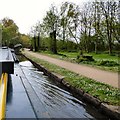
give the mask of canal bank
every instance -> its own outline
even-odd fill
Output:
[[[81,89],[77,89],[69,84],[69,83],[64,80],[64,76],[58,75],[49,71],[45,68],[39,64],[38,64],[27,57],[25,56],[26,58],[32,62],[34,66],[38,68],[39,70],[43,71],[45,75],[46,75],[50,78],[55,80],[62,84],[70,91],[75,94],[79,97],[83,99],[81,100],[88,102],[86,103],[92,104],[97,110],[98,108],[98,111],[102,113],[107,115],[108,116],[112,119],[120,119],[120,112],[118,110],[118,106],[114,106],[103,103],[101,101],[87,93],[86,93],[82,90]]]

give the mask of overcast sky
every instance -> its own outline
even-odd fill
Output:
[[[56,6],[60,6],[62,2],[68,1],[73,2],[79,5],[81,5],[85,2],[90,1],[88,0],[0,0],[0,20],[4,18],[4,17],[8,17],[14,20],[14,22],[18,25],[19,29],[19,30],[21,33],[25,33],[26,34],[30,32],[30,30],[31,26],[32,26],[39,21],[41,21],[46,14],[46,11],[48,11],[51,5],[51,4],[55,4]]]

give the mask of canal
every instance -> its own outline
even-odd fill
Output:
[[[26,89],[27,89],[26,84],[29,84],[29,90],[27,94],[30,100],[31,105],[34,110],[36,117],[41,118],[79,118],[87,120],[91,120],[92,119],[96,120],[105,119],[110,119],[108,118],[102,114],[96,109],[90,105],[85,103],[81,98],[81,100],[76,97],[71,93],[63,86],[61,84],[57,83],[53,80],[49,79],[48,77],[44,75],[44,73],[40,71],[32,65],[32,63],[26,60],[19,62],[19,66],[23,73],[26,79],[22,81],[25,88]],[[9,103],[9,100],[8,101]],[[37,105],[34,105],[35,104]]]

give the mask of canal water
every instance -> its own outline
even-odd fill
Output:
[[[87,120],[95,119],[93,120],[105,119],[109,119],[103,115],[99,113],[99,111],[90,105],[89,105],[85,103],[81,100],[77,99],[74,95],[65,89],[64,86],[61,85],[57,83],[55,83],[55,81],[50,79],[46,76],[43,73],[33,66],[31,62],[27,61],[23,61],[19,63],[20,66],[28,81],[32,87],[32,88],[38,97],[42,105],[40,109],[45,109],[50,117],[51,118],[79,118]]]
[[[29,83],[29,88],[28,92],[30,92],[30,94],[27,93],[28,97],[30,101],[31,105],[27,103],[26,104],[26,106],[28,106],[30,112],[28,113],[28,117],[33,116],[31,111],[31,107],[33,108],[34,112],[36,115],[36,117],[45,118],[46,118],[46,115],[42,116],[45,112],[45,114],[47,113],[48,118],[66,118],[70,119],[71,118],[83,120],[108,120],[109,118],[100,113],[99,112],[98,110],[91,105],[87,104],[81,99],[79,97],[79,99],[72,93],[62,85],[54,80],[49,79],[48,77],[44,75],[44,73],[35,68],[30,61],[26,61],[28,60],[22,58],[22,60],[19,58],[22,61],[15,65],[15,75],[13,75],[13,79],[10,86],[8,87],[13,86],[11,90],[9,88],[8,92],[7,107],[7,114],[6,112],[7,118],[18,116],[17,117],[21,118],[21,115],[24,117],[26,113],[26,110],[20,105],[25,104],[25,103],[16,103],[16,101],[19,102],[17,101],[21,102],[21,99],[20,95],[25,96],[25,91],[27,92],[27,90],[22,90],[20,90],[25,88],[25,84]],[[19,87],[19,85],[21,85],[20,81],[22,81],[24,87]],[[23,77],[24,80],[18,80]],[[30,97],[33,95],[34,96],[35,93],[35,97]],[[15,112],[15,110],[19,111],[20,112]],[[17,78],[20,76],[21,76],[19,79]],[[42,111],[41,114],[40,113],[39,115],[40,111]],[[21,112],[22,109],[23,112]],[[37,107],[32,107],[35,106]],[[24,73],[24,77],[23,75]],[[16,74],[16,78],[15,76]]]

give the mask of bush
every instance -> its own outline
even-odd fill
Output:
[[[114,61],[110,61],[106,60],[107,61],[101,61],[97,62],[97,65],[102,66],[108,66],[109,67],[114,66],[118,66],[119,64],[118,63]]]
[[[79,56],[78,54],[77,59],[77,63],[78,63],[86,61],[88,62],[91,61],[89,62],[94,61],[93,56],[89,56],[85,55],[81,56],[83,55]]]

